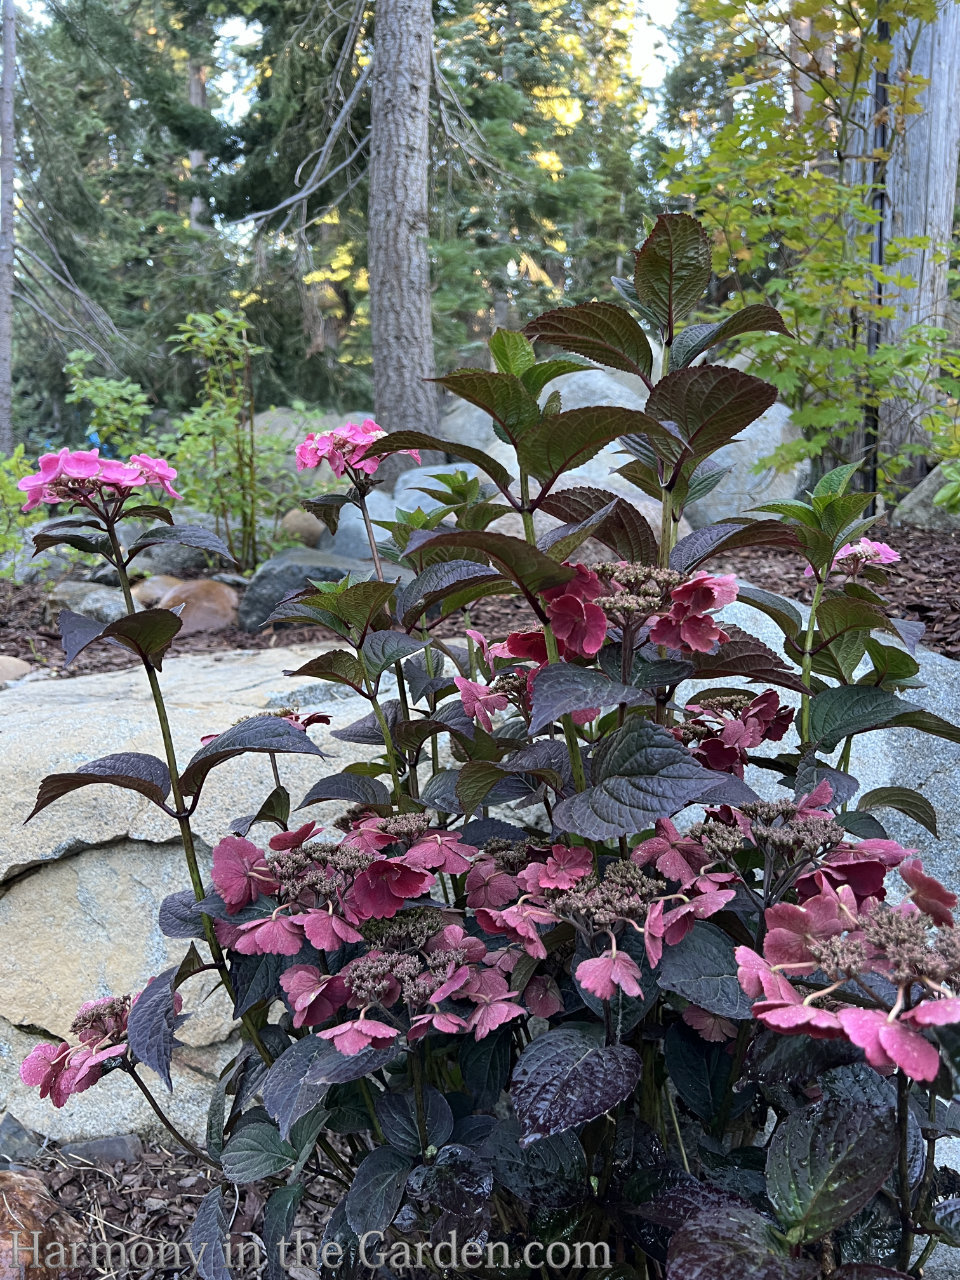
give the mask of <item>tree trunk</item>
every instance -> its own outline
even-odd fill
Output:
[[[430,0],[377,0],[371,97],[371,133],[368,218],[368,251],[375,407],[376,419],[385,430],[412,429],[439,435],[439,402],[435,386],[427,381],[435,372],[432,329],[428,229],[429,106],[432,59],[432,14]],[[411,462],[397,458],[389,470],[395,474]]]
[[[918,98],[923,114],[907,116],[904,136],[894,139],[886,176],[885,242],[906,237],[924,237],[928,246],[908,254],[896,265],[899,281],[885,285],[884,303],[896,307],[896,314],[883,322],[883,341],[896,344],[909,327],[917,324],[946,325],[948,306],[948,262],[952,233],[960,149],[960,114],[957,110],[957,87],[960,82],[960,4],[949,0],[935,20],[918,30],[914,22],[895,34],[890,83],[896,83],[900,71],[907,70],[930,81]],[[930,388],[915,385],[903,397],[887,401],[880,409],[881,449],[892,452],[906,444],[928,444],[921,420],[929,405]],[[910,466],[919,479],[923,463]]]
[[[190,105],[203,110],[207,110],[207,95],[206,91],[207,67],[198,58],[190,57],[188,68],[188,98]],[[209,211],[207,202],[200,194],[194,194],[190,199],[189,218],[191,228],[200,229],[208,221]],[[188,156],[191,177],[195,180],[207,165],[207,158],[203,151],[196,149],[189,149]]]
[[[12,391],[14,284],[14,202],[15,154],[16,14],[14,0],[2,0],[2,73],[0,77],[0,455],[9,455],[13,452]]]

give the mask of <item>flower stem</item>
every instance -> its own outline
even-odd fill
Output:
[[[375,534],[366,504],[365,496],[360,492],[358,499],[358,503],[364,523],[365,529],[370,547],[376,576],[379,581],[384,581],[382,564],[375,539]]]
[[[159,1105],[149,1089],[137,1073],[135,1068],[132,1064],[123,1068],[134,1082],[147,1101],[153,1111],[177,1142],[207,1165],[216,1168],[216,1163],[191,1141],[184,1136],[175,1126]]]
[[[905,1270],[909,1265],[913,1249],[914,1234],[911,1210],[911,1192],[909,1172],[909,1101],[910,1081],[902,1070],[897,1071],[897,1127],[899,1147],[898,1152],[898,1185],[901,1231],[896,1265]]]
[[[672,492],[663,486],[661,492],[661,525],[659,547],[659,568],[669,568],[670,554],[673,547],[673,537],[674,529]]]
[[[580,749],[579,740],[571,713],[561,716],[561,723],[570,760],[572,775],[575,787],[578,792],[586,790],[587,785],[582,755]],[[559,661],[559,654],[556,639],[549,624],[545,624],[544,633],[548,662],[552,665]]]
[[[809,691],[811,679],[813,652],[813,640],[816,627],[816,615],[825,585],[825,579],[817,583],[810,609],[805,636],[801,667],[801,681]],[[800,728],[801,746],[805,746],[809,742],[810,728],[810,693],[802,695]]]

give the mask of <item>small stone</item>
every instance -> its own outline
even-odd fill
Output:
[[[89,1164],[100,1166],[111,1165],[122,1162],[129,1165],[137,1163],[144,1154],[143,1144],[139,1136],[134,1133],[114,1136],[99,1138],[65,1144],[60,1150],[62,1155],[67,1158],[69,1163],[78,1165]]]
[[[0,684],[6,684],[20,679],[31,672],[32,666],[28,661],[12,656],[0,655]]]
[[[280,523],[282,530],[290,537],[309,548],[333,545],[333,536],[325,524],[315,516],[301,508],[293,508],[284,515]]]
[[[371,550],[361,511],[356,506],[344,506],[341,510],[337,532],[333,541],[333,549],[338,555],[367,560],[371,560]],[[391,495],[375,488],[366,498],[367,509],[371,520],[394,520],[396,505]],[[386,541],[388,536],[386,531],[374,524],[374,536],[376,541]]]
[[[944,507],[935,504],[934,498],[947,481],[939,465],[900,501],[893,514],[891,522],[895,525],[903,525],[932,532],[956,532],[960,527],[960,514],[948,512]]]
[[[60,610],[65,609],[75,612],[83,612],[86,598],[100,589],[97,584],[89,581],[79,581],[68,579],[59,583],[48,592],[46,600],[46,612],[50,620],[54,620]]]
[[[132,587],[132,594],[135,600],[145,608],[155,608],[166,593],[181,585],[182,579],[168,574],[157,574],[140,581]]]
[[[180,635],[186,635],[201,632],[219,632],[235,625],[239,600],[237,592],[231,587],[216,581],[197,579],[178,584],[165,593],[158,602],[158,608],[172,609],[182,605]]]
[[[82,611],[84,615],[106,624],[116,621],[127,614],[128,610],[122,593],[119,589],[96,586],[94,590],[83,599]]]

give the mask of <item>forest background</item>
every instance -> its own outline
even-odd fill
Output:
[[[8,217],[0,232],[0,453],[106,440],[98,430],[96,396],[75,389],[93,373],[108,401],[128,404],[131,428],[162,431],[205,396],[216,345],[241,337],[251,355],[244,394],[254,405],[373,411],[384,426],[436,430],[441,404],[426,377],[490,359],[484,343],[497,327],[519,328],[546,307],[610,297],[610,277],[632,275],[632,251],[659,210],[690,210],[705,222],[715,250],[707,319],[765,300],[779,306],[795,340],[755,338],[740,359],[776,385],[802,433],[777,459],[785,465],[806,454],[822,469],[846,457],[865,461],[864,481],[895,497],[940,457],[957,455],[957,280],[952,252],[960,139],[960,6],[928,0],[870,0],[829,5],[808,0],[682,0],[667,28],[632,2],[404,0],[39,0],[18,11],[6,0],[2,118]],[[187,319],[223,312],[231,323]]]

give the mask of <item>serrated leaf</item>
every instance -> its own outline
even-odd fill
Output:
[[[911,728],[955,742],[960,742],[960,727],[929,711],[914,708],[898,714],[887,723],[890,728]],[[901,706],[910,705],[901,702]]]
[[[532,345],[523,333],[502,328],[497,328],[487,344],[498,372],[521,376],[536,363],[536,356]]]
[[[887,807],[893,808],[909,817],[938,837],[936,810],[927,798],[917,791],[902,787],[882,787],[871,790],[859,798],[857,810],[866,811]]]
[[[391,803],[388,789],[378,779],[352,774],[343,773],[325,778],[314,784],[297,807],[297,811],[310,805],[330,800],[342,800],[352,804],[365,804],[378,805]]]
[[[694,218],[682,213],[659,215],[652,231],[636,254],[633,282],[639,304],[655,318],[669,342],[673,342],[676,322],[690,312],[702,298],[712,273],[712,256],[709,241],[703,228]]]
[[[813,491],[812,497],[819,498],[841,495],[845,492],[851,478],[860,469],[861,463],[854,463],[839,466],[822,476]]]
[[[799,675],[760,640],[742,631],[736,626],[730,625],[725,628],[729,638],[714,654],[694,654],[693,659],[696,677],[700,679],[710,679],[743,676],[751,683],[774,684],[803,694],[807,690]]]
[[[517,376],[470,368],[457,370],[436,380],[440,385],[487,412],[503,432],[505,438],[515,443],[540,420],[541,413],[536,398],[530,394]],[[442,444],[434,442],[431,447],[442,448]],[[488,467],[483,467],[487,474],[491,474]]]
[[[180,525],[168,525],[164,524],[148,531],[131,544],[127,550],[126,562],[128,563],[144,550],[156,545],[178,544],[188,546],[216,554],[233,564],[237,563],[227,545],[217,534],[200,526]]]
[[[517,445],[517,456],[520,467],[541,482],[543,495],[550,490],[563,473],[589,461],[606,445],[623,436],[639,433],[653,434],[669,439],[670,433],[654,418],[640,411],[614,406],[595,406],[544,416],[540,424],[526,433]],[[531,505],[539,507],[539,497]]]
[[[181,791],[186,795],[194,795],[199,792],[208,773],[226,760],[248,753],[305,754],[323,757],[324,753],[311,740],[305,731],[296,727],[280,716],[251,716],[221,733],[195,753],[180,778]]]
[[[564,375],[591,368],[580,361],[563,358],[555,358],[537,363],[520,375],[523,384],[530,394],[538,398],[547,385],[553,380]]]
[[[453,547],[481,552],[491,560],[506,577],[515,582],[529,599],[554,586],[561,586],[575,576],[574,570],[560,564],[522,539],[499,533],[484,531],[457,530],[436,532],[424,531],[416,533],[410,540],[409,549],[425,549]]]
[[[40,784],[35,805],[25,822],[29,821],[50,804],[67,794],[87,785],[107,784],[139,793],[162,808],[170,790],[170,778],[166,763],[148,754],[127,752],[111,755],[85,763],[72,773],[55,774],[46,776]]]
[[[346,1219],[352,1230],[362,1239],[365,1233],[383,1231],[389,1226],[401,1204],[406,1183],[412,1164],[410,1159],[389,1146],[382,1146],[369,1153],[359,1166],[345,1201]]]
[[[740,1021],[751,1017],[752,1002],[738,983],[734,943],[725,932],[708,920],[698,920],[691,931],[678,943],[664,948],[659,975],[660,986],[719,1016]]]
[[[280,1174],[294,1163],[297,1154],[294,1148],[280,1137],[279,1131],[274,1125],[265,1123],[254,1123],[246,1125],[231,1137],[223,1149],[221,1157],[221,1163],[225,1173],[233,1182],[241,1184]]]
[[[652,353],[648,339],[636,321],[622,308],[615,304],[602,302],[590,302],[574,306],[562,307],[545,313],[526,325],[525,333],[566,351],[583,356],[600,364],[639,376],[649,385],[652,368]]]
[[[427,1154],[422,1148],[417,1115],[416,1095],[412,1089],[401,1092],[383,1092],[376,1097],[375,1110],[385,1139],[392,1147],[411,1158]],[[430,1085],[423,1089],[424,1126],[428,1145],[439,1149],[452,1135],[454,1124],[453,1112],[441,1093]]]
[[[775,332],[786,336],[790,335],[779,312],[774,307],[764,304],[751,304],[727,316],[719,322],[688,325],[675,337],[670,354],[671,367],[678,368],[687,366],[712,346],[749,332]]]
[[[345,685],[366,696],[365,670],[358,658],[345,650],[333,650],[321,654],[309,661],[300,668],[283,673],[290,676],[307,676]]]
[[[748,546],[778,546],[790,548],[796,548],[796,538],[789,527],[777,521],[750,521],[742,524],[725,523],[706,526],[697,530],[678,541],[670,554],[670,567],[681,572],[688,573],[717,555],[726,554],[737,548]]]
[[[821,750],[828,753],[834,750],[846,736],[862,733],[888,725],[900,715],[914,712],[914,708],[891,693],[876,686],[850,685],[827,689],[815,695],[810,702],[810,739]]]
[[[282,1245],[290,1240],[297,1210],[305,1188],[300,1182],[277,1188],[271,1194],[265,1207],[261,1234],[265,1252],[267,1280],[286,1280],[290,1273],[288,1267],[283,1264],[280,1251]]]
[[[616,552],[617,556],[630,563],[655,564],[658,556],[658,544],[652,529],[637,509],[618,496],[603,490],[590,487],[578,487],[549,494],[539,504],[540,509],[553,516],[568,522],[583,522],[600,512],[605,513],[602,520],[592,531],[591,536]]]
[[[667,1274],[670,1280],[718,1280],[722,1277],[739,1276],[751,1280],[816,1280],[820,1275],[819,1265],[810,1259],[792,1258],[779,1251],[771,1224],[763,1217],[746,1206],[731,1202],[721,1208],[712,1207],[690,1216],[671,1238],[667,1256]]]
[[[430,565],[412,581],[398,589],[395,605],[396,615],[403,626],[412,626],[424,614],[451,594],[469,584],[502,582],[500,575],[488,565],[469,560],[443,561]]]
[[[623,703],[630,705],[650,701],[649,695],[638,689],[607,678],[601,671],[561,662],[541,668],[534,676],[533,681],[531,720],[528,733],[534,736],[565,714],[595,708],[609,707]]]
[[[662,422],[674,423],[681,439],[666,451],[662,442],[654,442],[659,454],[677,462],[688,449],[693,457],[705,457],[731,441],[776,402],[776,390],[772,385],[739,370],[722,366],[709,365],[688,369],[675,370],[659,381],[648,399],[646,413]]]
[[[601,1045],[589,1031],[569,1025],[551,1030],[533,1040],[520,1055],[511,1077],[511,1097],[521,1132],[520,1145],[525,1147],[538,1139],[566,1131],[606,1113],[630,1096],[641,1076],[641,1059],[634,1049],[624,1045]]]
[[[396,1049],[366,1049],[352,1056],[341,1055],[330,1042],[311,1035],[295,1042],[271,1066],[262,1087],[263,1103],[269,1114],[278,1123],[281,1136],[288,1140],[293,1125],[322,1101],[330,1085],[352,1082],[376,1071],[396,1058]]]
[[[553,1208],[574,1205],[582,1202],[589,1194],[586,1157],[579,1139],[575,1133],[568,1131],[542,1138],[521,1147],[519,1141],[520,1127],[514,1119],[498,1123],[484,1141],[482,1151],[491,1161],[495,1179],[521,1201],[540,1207]]]
[[[686,748],[665,729],[633,716],[628,723],[605,738],[593,757],[593,775],[596,785],[558,804],[554,810],[554,823],[560,830],[572,832],[589,839],[601,839],[634,834],[654,825],[657,818],[668,817],[695,800],[716,783],[716,776],[698,765]]]
[[[709,1042],[682,1022],[676,1022],[669,1028],[664,1041],[664,1061],[670,1079],[685,1105],[709,1125],[717,1120],[724,1105],[731,1082],[733,1059],[726,1044]],[[755,1100],[755,1090],[744,1088],[732,1093],[728,1119],[732,1120],[749,1108]]]
[[[286,828],[290,813],[290,795],[281,784],[269,794],[256,813],[234,819],[230,824],[230,833],[245,838],[256,823],[271,822],[282,830]]]
[[[493,1190],[493,1177],[488,1161],[468,1147],[455,1142],[441,1148],[432,1164],[421,1165],[411,1173],[407,1186],[410,1195],[440,1209],[445,1218],[457,1221],[470,1228],[486,1209]]]
[[[159,928],[165,937],[184,939],[198,939],[205,936],[201,919],[197,909],[197,898],[192,888],[167,895],[160,904],[158,919]]]
[[[337,535],[341,513],[344,506],[350,505],[359,506],[359,498],[355,490],[351,489],[348,494],[327,494],[301,501],[300,506],[324,524],[332,535]]]
[[[189,1232],[189,1239],[198,1275],[204,1280],[231,1280],[231,1274],[226,1259],[226,1249],[229,1239],[229,1227],[224,1209],[221,1189],[217,1186],[205,1196],[201,1202]]]
[[[385,438],[378,440],[374,451],[378,457],[384,457],[394,452],[410,449],[438,450],[462,460],[474,463],[480,470],[490,478],[501,492],[508,493],[511,483],[511,477],[504,467],[482,450],[441,439],[422,432],[404,430],[390,432]]]
[[[778,1125],[769,1144],[766,1169],[768,1192],[774,1210],[795,1243],[818,1240],[860,1211],[885,1183],[897,1159],[898,1141],[894,1110],[836,1099],[828,1099],[792,1113]]]
[[[804,624],[802,615],[793,603],[780,595],[740,582],[738,586],[738,601],[754,607],[777,623],[784,635],[788,637],[796,637],[800,632]]]
[[[361,646],[360,655],[371,679],[376,680],[383,672],[396,663],[424,649],[429,642],[400,632],[383,630],[368,633]]]
[[[128,1038],[131,1050],[137,1059],[154,1071],[172,1092],[170,1066],[173,1048],[179,1043],[174,1033],[184,1019],[177,1014],[174,1004],[174,983],[178,967],[172,965],[148,983],[131,1007],[128,1022]]]

